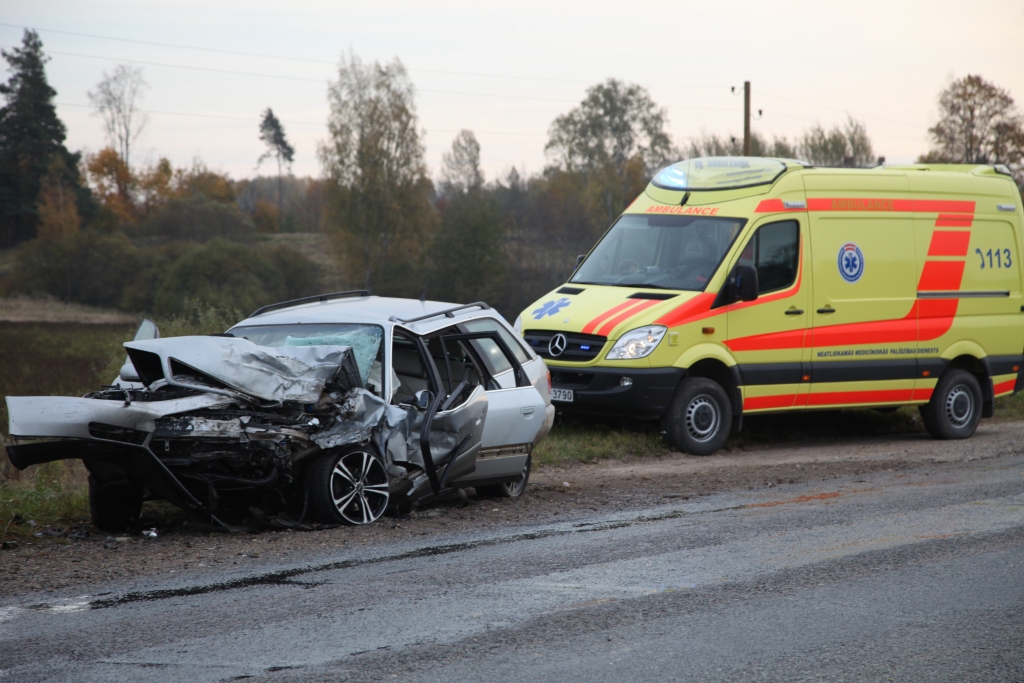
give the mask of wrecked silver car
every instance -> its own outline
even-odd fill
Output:
[[[61,459],[81,459],[89,472],[91,510],[95,526],[110,530],[128,528],[138,519],[144,499],[165,499],[208,524],[230,526],[249,513],[328,523],[368,524],[390,509],[405,511],[414,503],[470,486],[485,495],[519,497],[527,485],[533,448],[551,428],[550,380],[545,365],[494,310],[482,303],[459,306],[434,302],[374,297],[361,290],[317,297],[263,307],[222,335],[160,338],[155,325],[145,320],[134,341],[124,344],[129,357],[115,384],[83,397],[7,397],[10,433],[18,442],[6,451],[17,469]]]

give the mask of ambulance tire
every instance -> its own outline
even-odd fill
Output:
[[[954,369],[941,377],[928,404],[920,407],[923,422],[927,431],[933,438],[946,440],[968,438],[975,432],[980,420],[982,408],[982,393],[977,379],[973,374],[961,369]]]
[[[663,427],[670,445],[692,455],[710,455],[718,451],[724,444],[729,434],[732,422],[732,406],[724,389],[718,383],[706,378],[696,377],[684,380],[678,388],[663,418]]]

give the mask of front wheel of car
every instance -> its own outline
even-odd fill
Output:
[[[88,480],[89,488],[89,503],[92,522],[96,528],[105,531],[124,531],[139,521],[143,502],[143,487],[128,481],[102,484],[90,475]]]
[[[532,455],[528,455],[522,473],[515,480],[494,485],[481,486],[476,487],[478,495],[485,497],[496,498],[519,498],[525,491],[527,487],[531,468]]]
[[[684,452],[695,455],[711,455],[723,446],[728,436],[732,421],[732,407],[725,390],[711,379],[696,377],[684,380],[677,390],[663,419],[663,427],[670,445]]]
[[[982,406],[982,395],[979,383],[974,375],[962,369],[955,369],[943,375],[938,382],[928,404],[921,406],[920,410],[925,428],[934,439],[960,439],[967,438],[975,432],[980,421]]]
[[[389,502],[389,479],[383,460],[369,447],[357,447],[325,453],[312,463],[307,472],[307,490],[311,509],[317,519],[326,523],[341,523],[351,525],[371,524],[384,514]]]

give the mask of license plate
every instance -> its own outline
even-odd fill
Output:
[[[573,390],[553,388],[551,397],[551,401],[574,402]]]

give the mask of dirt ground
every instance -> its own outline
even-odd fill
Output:
[[[176,526],[156,521],[158,538],[146,538],[138,534],[109,538],[87,530],[86,538],[46,537],[0,552],[0,595],[13,595],[31,591],[77,588],[106,581],[157,575],[188,574],[210,576],[222,568],[254,568],[264,565],[299,562],[331,551],[369,547],[381,541],[420,540],[473,530],[495,532],[505,527],[573,518],[575,514],[593,511],[613,512],[720,492],[807,483],[883,470],[910,469],[936,463],[978,460],[1018,454],[1024,450],[1024,423],[1020,422],[984,423],[970,440],[939,442],[919,434],[850,438],[840,445],[833,441],[725,452],[707,458],[676,454],[665,457],[607,461],[563,467],[548,467],[534,472],[527,492],[521,500],[480,499],[470,492],[467,502],[454,497],[401,518],[387,517],[368,527],[327,529],[316,531],[275,531],[256,534],[210,533],[179,530]]]
[[[81,324],[113,324],[138,325],[139,316],[117,311],[64,302],[53,299],[21,296],[0,297],[0,321],[21,323],[34,322],[71,322]]]

